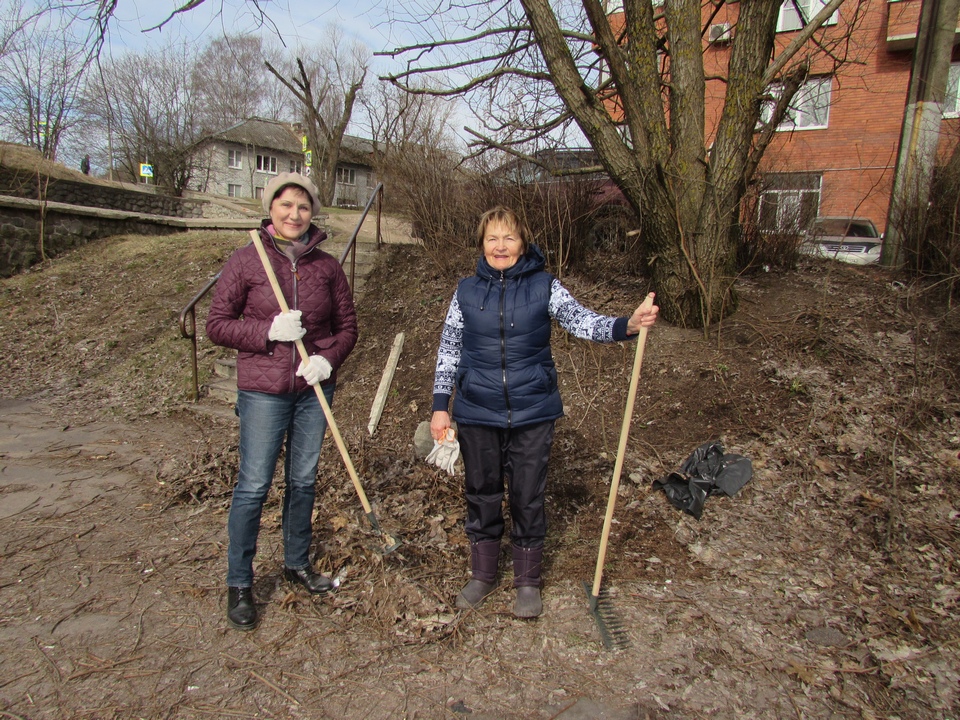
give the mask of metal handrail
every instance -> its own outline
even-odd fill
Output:
[[[354,289],[356,262],[356,240],[360,230],[367,217],[374,200],[377,200],[377,213],[376,244],[378,252],[382,243],[381,224],[382,207],[384,187],[382,181],[376,187],[367,202],[347,245],[343,251],[339,260],[343,267],[349,253],[351,262],[350,271],[348,278],[351,289]]]
[[[196,305],[213,289],[220,277],[220,273],[216,273],[179,314],[179,326],[182,338],[191,340],[192,346],[192,361],[193,401],[199,402],[198,349],[196,330]],[[377,200],[377,212],[376,245],[378,251],[382,243],[381,220],[384,188],[383,183],[379,183],[371,195],[339,260],[339,264],[343,267],[349,254],[351,263],[348,280],[351,291],[355,285],[356,257],[356,243],[359,232],[368,215],[374,200]]]
[[[193,402],[199,402],[198,360],[196,329],[196,305],[215,285],[221,276],[218,272],[191,301],[181,312],[179,316],[179,325],[182,337],[192,340],[192,368],[193,390]],[[189,320],[189,330],[187,325]]]

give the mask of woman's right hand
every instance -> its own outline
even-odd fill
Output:
[[[446,438],[447,431],[451,426],[450,416],[448,412],[444,411],[435,411],[432,416],[430,427],[432,437],[435,441],[440,442]]]

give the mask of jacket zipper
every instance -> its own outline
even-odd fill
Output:
[[[291,261],[292,283],[293,289],[292,310],[299,309],[299,295],[298,286],[299,278],[297,270],[297,261]],[[290,386],[289,384],[292,393],[296,386],[296,372],[298,365],[299,352],[296,347],[296,342],[291,356],[290,379]]]
[[[299,309],[299,290],[298,285],[299,281],[297,260],[290,260],[291,267],[293,291],[293,296],[289,304],[291,310]],[[292,392],[296,385],[296,371],[299,365],[299,353],[296,349],[292,354],[288,388],[289,387]],[[271,239],[271,244],[274,250],[279,253],[282,257],[289,259],[286,255],[279,250]],[[307,251],[302,257],[310,254],[317,248],[315,246]]]

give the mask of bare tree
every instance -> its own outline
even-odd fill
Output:
[[[345,44],[343,33],[333,26],[324,42],[309,51],[298,51],[294,60],[280,68],[268,60],[264,65],[293,95],[298,102],[312,158],[311,175],[319,190],[321,203],[328,205],[332,204],[335,192],[336,174],[344,134],[351,119],[358,93],[364,84],[368,70],[369,52],[359,43]]]
[[[197,89],[197,98],[202,108],[203,123],[209,131],[217,131],[255,116],[278,120],[288,114],[294,103],[287,100],[288,95],[264,66],[264,57],[275,55],[279,52],[258,36],[252,35],[216,37],[202,50],[193,69],[193,81]]]
[[[20,26],[16,41],[8,42],[6,54],[0,57],[0,123],[7,135],[24,144],[35,148],[47,159],[56,160],[59,147],[64,136],[80,119],[79,102],[80,87],[89,62],[89,55],[82,39],[74,38],[69,25],[63,25],[60,17],[48,15],[34,18],[32,22]]]
[[[22,4],[11,4],[0,9],[0,58],[2,58],[16,46],[15,44],[26,27],[32,24],[37,17],[35,13],[26,12]]]
[[[395,85],[381,81],[367,91],[359,101],[364,113],[364,120],[359,122],[373,142],[377,153],[384,155],[393,155],[409,147],[433,147],[445,153],[453,153],[456,141],[451,125],[455,107],[452,101],[425,94],[413,94],[402,90]]]
[[[450,101],[427,95],[414,95],[381,81],[365,92],[360,101],[365,119],[359,123],[373,142],[378,176],[390,189],[387,200],[391,207],[412,220],[424,239],[457,236],[461,228],[454,229],[459,209],[461,190],[458,186],[470,176],[460,165],[462,158],[450,123],[454,108]]]
[[[741,201],[775,129],[787,114],[794,94],[808,76],[814,56],[821,59],[817,71],[829,73],[846,58],[845,31],[856,19],[857,0],[828,0],[814,17],[801,17],[804,28],[787,47],[774,48],[780,3],[773,0],[710,1],[690,0],[624,0],[622,14],[608,16],[599,0],[507,0],[497,3],[481,2],[403,5],[431,38],[387,53],[406,62],[407,69],[387,78],[410,92],[467,96],[479,117],[479,127],[470,129],[480,147],[496,147],[536,163],[528,148],[575,124],[595,149],[602,168],[617,183],[639,217],[644,218],[643,237],[651,258],[653,279],[665,319],[684,326],[707,326],[736,309],[734,285],[741,216]],[[710,70],[704,61],[706,28],[721,10],[733,23],[728,64]],[[710,137],[705,119],[707,91],[722,83],[723,110]],[[825,34],[821,27],[842,6],[849,9],[841,24]]]
[[[88,100],[96,108],[100,130],[108,139],[112,157],[107,162],[126,180],[137,182],[140,163],[153,165],[155,182],[179,194],[188,187],[197,171],[195,145],[204,135],[197,89],[193,81],[194,51],[184,43],[167,45],[162,51],[145,56],[130,53],[103,65],[101,77],[88,85]]]

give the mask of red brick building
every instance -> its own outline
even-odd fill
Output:
[[[822,40],[843,61],[834,72],[834,61],[821,55],[812,62],[809,78],[794,102],[790,117],[780,127],[761,164],[761,195],[758,212],[762,228],[792,230],[807,223],[815,216],[862,216],[870,218],[882,232],[885,228],[922,0],[849,0],[825,26]],[[736,31],[737,3],[726,3],[711,20],[712,3],[705,3],[704,23],[710,22],[705,35],[704,63],[707,77],[724,76],[732,38]],[[950,147],[958,137],[958,82],[960,63],[952,62],[944,114],[947,119],[941,129],[942,147]],[[787,0],[781,6],[775,52],[779,52],[797,36],[801,23],[793,0]],[[708,143],[721,111],[725,86],[720,79],[707,83],[706,130]],[[795,0],[807,18],[812,18],[825,4],[820,0]],[[955,48],[953,61],[960,59]]]

